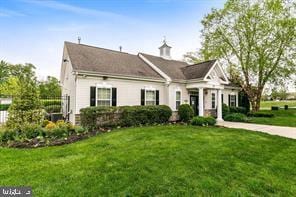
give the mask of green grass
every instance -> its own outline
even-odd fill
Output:
[[[286,105],[288,105],[290,107],[296,107],[296,102],[295,100],[292,100],[288,101],[261,101],[260,106],[263,109],[271,109],[271,106],[275,106],[284,107]]]
[[[275,116],[272,118],[254,117],[249,118],[249,122],[253,123],[262,124],[272,125],[283,126],[296,127],[296,109],[291,109],[287,110],[281,109],[277,111],[267,110],[260,110],[260,112],[273,113]]]
[[[156,126],[152,127],[121,129],[110,133],[106,133],[74,144],[57,147],[48,147],[31,150],[23,150],[0,148],[0,185],[32,186],[35,196],[138,196],[194,196],[201,195],[232,196],[263,195],[296,196],[296,141],[289,139],[248,131],[213,127],[171,126]]]

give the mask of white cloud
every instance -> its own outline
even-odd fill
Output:
[[[7,17],[20,16],[24,16],[26,15],[22,13],[17,11],[5,9],[0,9],[0,17]]]
[[[42,1],[34,0],[23,0],[23,2],[33,4],[39,6],[45,7],[57,10],[63,11],[80,15],[90,16],[97,17],[105,17],[110,19],[121,20],[130,20],[130,22],[134,21],[135,19],[130,18],[126,16],[118,14],[113,12],[105,11],[94,9],[86,8],[78,6],[71,5],[69,4],[63,3],[56,1],[50,1],[46,0]]]

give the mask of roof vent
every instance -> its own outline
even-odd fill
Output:
[[[122,52],[122,46],[119,46],[119,51]]]
[[[82,37],[78,36],[78,44],[82,43],[81,42],[81,38]]]
[[[163,45],[159,47],[160,53],[160,57],[164,58],[165,59],[171,59],[170,52],[170,51],[172,47],[171,48],[168,44],[167,46],[166,40],[164,37],[163,44]]]

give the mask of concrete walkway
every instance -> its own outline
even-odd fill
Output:
[[[249,130],[262,132],[267,133],[272,135],[276,135],[289,138],[296,139],[296,128],[294,127],[275,126],[269,125],[256,124],[246,123],[234,122],[222,121],[218,121],[217,124],[218,126],[222,126],[230,128],[234,128],[245,129]]]

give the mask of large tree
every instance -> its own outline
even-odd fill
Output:
[[[39,86],[40,96],[41,98],[52,97],[60,97],[61,95],[61,87],[57,78],[50,76],[48,76],[46,81],[43,81],[39,82]]]
[[[238,83],[247,94],[251,103],[253,112],[259,110],[261,97],[264,87],[268,83],[286,79],[296,71],[296,24],[295,11],[296,3],[292,1],[278,0],[268,0],[264,1],[258,0],[228,0],[223,9],[215,9],[202,20],[203,25],[202,36],[203,41],[200,53],[205,60],[215,58],[221,59],[228,67],[230,75],[230,79]]]
[[[9,76],[9,64],[2,60],[0,62],[0,85],[6,81]]]

